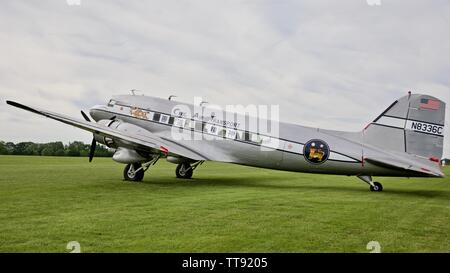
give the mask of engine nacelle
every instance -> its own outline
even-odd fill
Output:
[[[130,123],[124,122],[121,120],[101,120],[97,122],[109,128],[124,132],[133,135],[147,135],[151,137],[153,135],[149,131],[139,126]],[[97,134],[94,134],[96,141],[105,145],[110,148],[126,147],[131,149],[134,147],[128,142],[123,140],[106,137],[101,136]]]
[[[136,146],[135,144],[118,138],[105,137],[94,133],[94,137],[96,141],[107,146],[107,147],[117,149],[113,156],[113,160],[120,163],[128,164],[148,161],[153,155],[144,151],[135,151]],[[97,122],[112,129],[124,132],[128,134],[141,135],[146,135],[153,136],[150,132],[143,128],[133,124],[124,122],[121,120],[101,120]]]
[[[116,151],[113,156],[113,160],[119,163],[128,164],[141,162],[148,161],[148,159],[144,157],[139,154],[134,150],[129,149],[121,147],[119,147]]]
[[[105,145],[110,148],[114,148],[115,149],[119,147],[113,138],[101,136],[102,135],[96,134],[94,132],[94,137],[97,142]],[[121,124],[123,124],[123,122],[119,120],[99,120],[97,123],[105,126],[108,127],[115,129]]]
[[[176,164],[180,164],[184,162],[186,160],[184,160],[180,158],[171,156],[167,156],[166,160],[171,163]]]

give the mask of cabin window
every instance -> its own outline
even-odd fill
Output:
[[[236,139],[237,135],[237,131],[228,129],[227,131],[226,129],[226,137],[230,139]]]
[[[271,148],[276,149],[279,147],[283,147],[284,146],[280,145],[280,141],[279,139],[267,136],[260,136],[260,144],[266,147],[267,147]],[[290,151],[293,147],[293,146],[292,144],[286,148],[288,148]]]
[[[169,122],[169,116],[167,115],[161,114],[160,117],[160,122],[166,124]]]
[[[259,135],[255,134],[252,134],[251,137],[251,141],[256,143],[260,144],[262,143],[262,139]]]
[[[153,121],[155,121],[159,122],[161,115],[160,113],[155,113],[153,116]]]
[[[186,120],[181,118],[174,118],[173,124],[175,125],[173,126],[180,127],[185,127]]]
[[[244,140],[247,141],[251,141],[251,133],[247,131],[244,133]]]
[[[203,131],[203,125],[205,125],[201,122],[195,122],[195,130],[198,131]]]
[[[153,120],[154,112],[147,112],[147,119],[149,120]]]
[[[194,125],[194,121],[190,120],[186,120],[184,124],[184,127],[188,129],[192,129],[192,128]]]
[[[218,132],[218,128],[216,126],[212,126],[212,124],[209,129],[209,133],[216,135]]]
[[[224,129],[220,129],[218,134],[219,136],[224,138],[225,136],[226,138],[226,130]]]
[[[243,140],[243,134],[245,134],[241,131],[236,131],[236,138],[235,139],[239,140]]]

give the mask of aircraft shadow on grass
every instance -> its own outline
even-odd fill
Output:
[[[299,192],[311,190],[322,190],[325,192],[352,192],[360,194],[368,192],[364,188],[360,188],[340,185],[333,186],[327,185],[306,185],[300,182],[296,185],[286,185],[281,183],[277,184],[268,184],[265,182],[273,181],[273,177],[258,177],[257,179],[248,181],[240,178],[230,177],[219,177],[215,178],[204,179],[198,178],[180,181],[180,180],[148,181],[144,180],[142,184],[147,186],[155,185],[175,188],[186,187],[225,187],[248,188],[255,188],[281,190],[297,191]],[[382,196],[390,195],[395,196],[432,198],[436,198],[450,200],[450,195],[447,191],[429,190],[424,190],[400,189],[389,189],[384,192]]]

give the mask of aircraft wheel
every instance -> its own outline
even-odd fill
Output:
[[[378,182],[374,182],[374,184],[373,182],[374,186],[370,186],[370,189],[371,191],[380,192],[384,189],[383,188],[382,184]]]
[[[131,181],[138,182],[143,180],[144,174],[144,170],[142,169],[136,172],[135,170],[139,169],[142,165],[139,163],[135,163],[131,164],[127,164],[124,170],[123,174],[126,181]]]
[[[190,179],[191,178],[193,174],[193,170],[190,165],[189,163],[181,163],[180,165],[179,163],[176,169],[176,174],[177,178],[188,179]]]

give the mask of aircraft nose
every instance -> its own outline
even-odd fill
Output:
[[[110,113],[106,112],[107,108],[105,105],[94,105],[89,111],[91,117],[96,121],[103,119],[108,119],[109,114]]]

